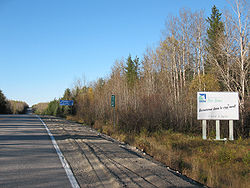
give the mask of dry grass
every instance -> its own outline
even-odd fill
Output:
[[[177,133],[170,130],[166,130],[150,133],[144,130],[139,134],[122,132],[117,129],[114,129],[111,122],[95,121],[93,128],[116,139],[137,147],[173,169],[180,171],[183,174],[193,179],[210,187],[227,188],[233,187],[241,188],[245,188],[249,187],[250,173],[250,139],[239,139],[235,141],[226,141],[202,140],[200,136],[194,136],[181,133]],[[74,121],[78,119],[72,116],[67,118]]]
[[[153,133],[149,133],[145,130],[138,135],[132,134],[122,133],[118,131],[114,131],[113,127],[108,124],[103,125],[101,122],[97,122],[94,127],[101,132],[109,135],[119,140],[135,146],[139,148],[155,158],[156,160],[160,161],[174,169],[179,171],[195,180],[211,187],[217,187],[222,188],[235,187],[244,188],[248,187],[250,178],[249,174],[250,170],[250,139],[233,141],[220,142],[212,140],[202,140],[200,137],[187,135],[170,131],[161,131]]]
[[[136,137],[135,145],[144,150],[158,160],[192,178],[211,187],[246,187],[249,185],[250,159],[249,144],[250,139],[246,140],[240,140],[233,142],[220,142],[211,140],[205,141],[198,137],[186,135],[169,131],[164,131],[160,133],[155,133],[151,135],[143,133]]]

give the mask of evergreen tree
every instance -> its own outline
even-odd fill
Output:
[[[127,59],[125,70],[126,76],[127,81],[129,88],[132,88],[134,85],[136,81],[139,77],[138,75],[139,73],[139,59],[137,56],[133,61],[130,54]]]
[[[208,53],[207,60],[205,68],[206,72],[210,72],[215,70],[213,68],[215,64],[223,65],[225,63],[225,59],[223,55],[222,48],[223,50],[223,44],[225,39],[224,30],[224,25],[222,21],[221,22],[221,17],[222,13],[219,12],[215,5],[212,8],[212,12],[210,17],[208,17],[206,21],[208,22],[209,26],[207,30],[207,46],[206,48]]]
[[[48,115],[51,115],[58,116],[62,115],[61,108],[60,104],[59,106],[59,101],[55,99],[49,103],[45,113]]]
[[[74,107],[68,106],[60,106],[57,110],[56,114],[57,113],[58,114],[62,113],[64,117],[65,116],[68,115],[72,112],[72,108]],[[61,100],[71,100],[73,99],[72,94],[69,88],[67,88],[64,93],[63,98],[62,96]]]
[[[72,97],[71,92],[69,88],[67,88],[64,93],[62,100],[71,100]]]
[[[0,114],[7,113],[7,105],[6,98],[0,89]]]

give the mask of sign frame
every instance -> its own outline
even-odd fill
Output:
[[[197,92],[197,119],[200,120],[239,120],[239,97],[238,92]]]

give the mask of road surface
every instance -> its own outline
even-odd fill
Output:
[[[0,115],[0,188],[12,188],[19,187],[17,188],[52,187],[56,187],[60,188],[65,187],[72,187],[62,165],[47,133],[42,123],[35,115]]]
[[[75,175],[75,176],[81,187],[144,187],[142,188],[151,187],[171,187],[169,188],[178,187],[188,188],[195,187],[202,187],[201,185],[182,175],[177,173],[160,163],[155,161],[150,157],[128,145],[119,142],[90,128],[77,123],[72,122],[59,118],[45,116],[41,118],[45,122],[56,139],[59,146],[70,165]]]
[[[70,122],[63,119],[49,116],[43,116],[41,121],[37,116],[30,114],[25,115],[0,115],[0,187],[72,187],[63,167],[42,122],[49,128],[68,163],[80,187],[146,187],[183,187],[187,188],[196,187],[201,187],[201,185],[184,176],[175,172],[162,164],[155,161],[150,157],[137,150],[136,150],[125,144],[112,139],[95,131],[90,128],[77,123]]]

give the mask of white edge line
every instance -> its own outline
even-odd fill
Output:
[[[50,137],[53,145],[63,166],[70,182],[72,186],[72,188],[80,188],[80,187],[74,176],[73,172],[71,171],[70,167],[62,153],[59,147],[56,142],[55,138],[54,137],[47,126],[41,118],[37,115],[36,115],[37,117],[42,123],[46,129],[48,134]]]

